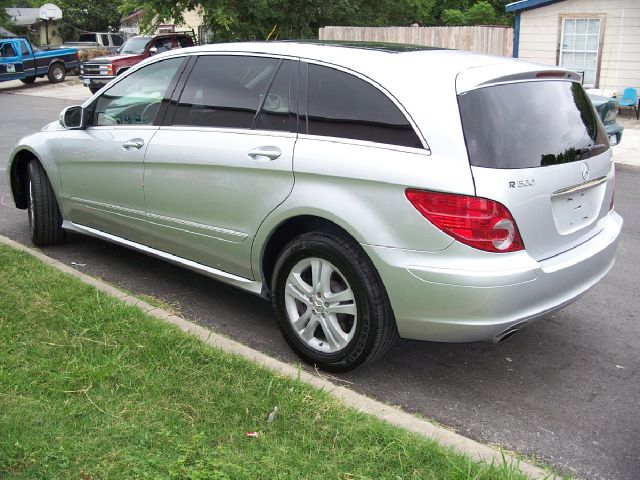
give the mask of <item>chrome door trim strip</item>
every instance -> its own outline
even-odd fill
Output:
[[[263,287],[263,283],[242,277],[211,267],[165,252],[89,227],[74,223],[64,219],[62,226],[64,229],[106,240],[150,255],[187,268],[191,270],[257,295],[261,295]]]
[[[234,243],[240,243],[244,241],[248,238],[248,234],[220,227],[213,226],[147,212],[139,210],[77,197],[71,197],[70,200],[81,206],[111,214],[148,222],[158,226],[180,230],[192,234]],[[203,230],[207,232],[217,233],[219,235],[210,235],[192,230],[189,230],[183,227]],[[151,221],[151,219],[172,223],[178,226],[174,226]],[[121,212],[129,213],[128,216]]]
[[[554,196],[572,193],[576,193],[594,187],[603,183],[607,180],[607,176],[603,176],[581,184],[558,190],[552,193],[552,197]]]

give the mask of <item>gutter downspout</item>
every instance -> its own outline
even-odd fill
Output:
[[[515,15],[514,33],[513,44],[513,58],[518,58],[519,54],[519,45],[520,23],[520,18],[521,12],[516,10]]]

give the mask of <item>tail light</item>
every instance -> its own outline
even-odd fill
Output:
[[[499,202],[479,197],[411,189],[407,189],[405,193],[408,200],[423,216],[439,229],[464,244],[481,250],[498,253],[519,251],[525,249],[515,221],[506,207]]]

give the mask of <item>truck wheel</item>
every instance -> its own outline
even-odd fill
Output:
[[[31,77],[27,77],[20,79],[21,82],[25,84],[31,84],[35,82],[36,78],[36,76],[29,76]]]
[[[91,87],[90,85],[89,89],[92,94],[93,94],[97,93],[100,89],[102,87]]]
[[[29,162],[28,167],[28,182],[27,186],[28,214],[32,242],[37,246],[57,245],[63,243],[66,234],[62,228],[62,216],[54,193],[46,173],[39,161],[34,159]]]
[[[66,71],[64,65],[60,63],[55,63],[50,66],[47,75],[48,78],[51,83],[58,83],[63,82],[66,76]]]

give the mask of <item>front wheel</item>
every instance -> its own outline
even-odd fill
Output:
[[[28,77],[27,77],[20,79],[21,82],[25,84],[31,84],[35,82],[36,78],[36,76],[30,76]]]
[[[93,94],[97,93],[100,89],[102,87],[95,87],[92,86],[88,87],[91,93]]]
[[[47,74],[48,80],[52,83],[58,83],[63,82],[66,76],[66,71],[64,66],[60,63],[55,63],[50,66]]]
[[[55,245],[63,243],[65,236],[62,226],[62,216],[53,190],[51,184],[43,167],[38,161],[34,159],[28,164],[27,205],[31,239],[34,244],[40,246]]]
[[[397,330],[387,295],[380,278],[371,261],[357,244],[343,236],[319,232],[302,235],[288,244],[278,258],[272,283],[272,302],[279,326],[285,338],[292,348],[304,359],[324,370],[333,371],[347,371],[381,357],[389,348],[397,337]]]

